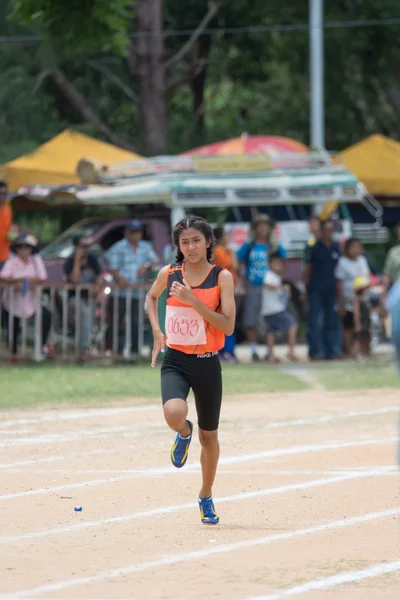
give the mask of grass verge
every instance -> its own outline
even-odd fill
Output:
[[[148,366],[88,366],[84,367],[57,365],[32,365],[32,366],[9,368],[0,368],[0,409],[23,408],[31,408],[36,406],[83,405],[99,405],[131,398],[160,398],[160,367],[153,370]],[[307,389],[307,385],[294,376],[282,373],[270,366],[264,365],[223,365],[224,393],[228,395],[293,391]]]
[[[400,377],[394,366],[387,366],[368,364],[361,364],[359,365],[347,365],[343,368],[321,369],[314,369],[313,373],[320,383],[328,390],[382,389],[383,388],[400,388]]]

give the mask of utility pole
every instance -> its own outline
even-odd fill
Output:
[[[309,23],[310,63],[310,144],[312,148],[325,147],[325,122],[324,99],[324,44],[323,39],[324,35],[323,24],[323,0],[309,0]]]

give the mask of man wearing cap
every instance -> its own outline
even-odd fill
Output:
[[[131,350],[136,353],[138,349],[138,328],[139,294],[137,289],[128,290],[134,285],[143,283],[147,280],[152,269],[160,265],[160,261],[151,244],[142,240],[143,232],[142,222],[134,218],[126,226],[123,239],[112,246],[105,255],[110,271],[119,290],[114,291],[110,300],[110,308],[109,345],[113,343],[113,326],[114,322],[113,315],[116,308],[115,303],[118,302],[118,311],[120,328],[125,318],[127,305],[127,298],[131,297]],[[125,334],[118,341],[118,352],[122,353],[125,340]]]
[[[257,350],[257,345],[258,333],[257,328],[260,320],[262,300],[262,294],[265,275],[268,269],[268,260],[269,256],[275,253],[285,259],[286,251],[278,242],[273,233],[275,222],[272,218],[265,214],[261,214],[253,221],[251,226],[254,237],[252,241],[247,242],[237,251],[237,257],[239,261],[245,268],[245,277],[247,281],[247,287],[244,302],[242,321],[251,350],[252,360],[255,362],[260,360]]]

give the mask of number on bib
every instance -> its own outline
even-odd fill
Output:
[[[206,335],[203,318],[191,307],[177,307],[167,306],[165,327],[167,335],[168,343],[175,345],[202,345],[206,344]]]

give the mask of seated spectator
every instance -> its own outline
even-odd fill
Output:
[[[322,224],[320,239],[311,247],[309,253],[305,256],[306,261],[305,280],[308,299],[308,334],[309,356],[310,360],[325,359],[333,359],[338,355],[337,346],[339,323],[337,312],[337,288],[335,274],[336,266],[340,257],[340,246],[333,241],[334,223],[329,219]],[[322,317],[322,329],[321,326],[321,315]]]
[[[274,350],[276,339],[276,333],[287,333],[289,350],[287,355],[290,360],[294,361],[298,360],[295,349],[297,338],[297,324],[295,318],[287,311],[287,295],[283,287],[282,278],[285,268],[285,263],[283,258],[278,255],[272,255],[269,260],[269,270],[265,273],[263,292],[261,313],[265,320],[266,330],[266,343],[269,350],[268,361],[274,363],[280,362],[275,355]]]
[[[257,330],[261,313],[262,295],[264,279],[266,273],[268,269],[268,258],[270,254],[278,253],[282,257],[286,257],[286,251],[278,242],[273,233],[276,222],[267,215],[261,214],[252,222],[252,231],[255,238],[247,242],[238,250],[237,254],[238,260],[245,266],[245,275],[247,286],[244,302],[243,313],[243,324],[250,347],[252,355],[252,359],[255,363],[260,360],[257,350],[258,330]]]
[[[235,252],[229,248],[229,238],[227,233],[223,227],[219,227],[214,230],[214,236],[216,240],[216,244],[214,248],[214,264],[222,267],[228,270],[232,274],[235,285],[237,281],[238,271],[238,261]],[[237,362],[237,358],[235,354],[236,338],[236,334],[234,333],[229,336],[225,336],[225,345],[219,352],[221,360],[235,363]]]
[[[13,253],[4,265],[0,273],[0,283],[10,285],[14,288],[4,290],[3,295],[2,325],[8,328],[8,342],[12,341],[11,353],[14,358],[16,357],[22,319],[29,319],[35,315],[37,308],[34,287],[46,281],[47,275],[45,266],[40,256],[36,254],[37,250],[37,240],[31,235],[24,235],[17,238],[11,248]],[[45,307],[41,305],[42,335],[42,351],[45,356],[50,354],[54,351],[47,343],[51,325],[51,312]],[[9,329],[9,318],[10,314],[13,318],[12,333]]]
[[[353,304],[355,296],[354,287],[354,281],[361,276],[368,276],[370,271],[361,242],[356,238],[350,238],[345,242],[344,249],[344,255],[340,257],[335,273],[337,281],[337,286],[339,313],[342,319],[343,325],[343,348],[346,355],[352,354],[354,332],[354,315]]]
[[[356,278],[353,283],[354,291],[355,293],[353,301],[354,325],[354,332],[355,354],[357,358],[359,356],[364,357],[370,355],[371,329],[371,305],[369,299],[369,290],[371,286],[371,283],[368,276],[363,275]]]
[[[118,337],[118,353],[122,354],[125,341],[125,335],[119,336],[125,322],[127,303],[127,291],[133,285],[143,283],[148,280],[151,270],[159,267],[160,261],[151,244],[142,240],[143,230],[141,222],[135,219],[126,226],[124,239],[113,245],[106,253],[106,258],[110,271],[119,290],[113,290],[110,300],[110,307],[108,337],[108,346],[112,347],[114,335],[114,321],[113,316],[116,305],[118,303],[119,326]],[[138,290],[132,289],[131,294],[131,352],[138,353],[138,330],[139,296]]]
[[[64,264],[64,274],[68,283],[75,285],[92,285],[92,295],[95,296],[99,293],[99,286],[102,279],[101,274],[101,267],[97,258],[94,254],[90,253],[88,245],[84,238],[78,237],[74,239],[74,253]],[[80,315],[80,348],[81,358],[85,360],[89,358],[93,326],[93,316],[89,301],[89,294],[88,290],[81,290],[80,295],[79,309]],[[71,291],[70,296],[72,304],[76,307],[76,295],[75,291]]]

